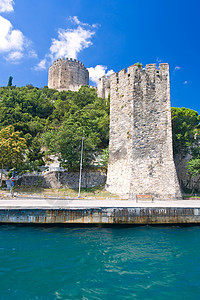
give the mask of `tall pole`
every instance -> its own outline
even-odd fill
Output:
[[[57,200],[59,197],[59,187],[60,183],[59,185],[60,174],[58,170],[58,175],[57,188]]]
[[[81,153],[80,170],[79,183],[79,190],[78,197],[80,197],[81,185],[81,177],[82,167],[83,153],[83,145],[84,137],[82,137]]]

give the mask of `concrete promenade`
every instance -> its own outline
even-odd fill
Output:
[[[179,200],[153,201],[155,202],[147,201],[140,201],[138,202],[130,200],[112,200],[104,199],[106,200],[90,199],[78,199],[70,200],[66,199],[59,200],[55,199],[51,200],[52,199],[28,198],[16,198],[12,199],[0,199],[0,208],[15,209],[26,209],[31,208],[35,209],[40,208],[46,209],[65,208],[75,209],[86,208],[112,208],[110,207],[119,208],[139,208],[137,207],[144,208],[149,208],[153,207],[164,208],[200,208],[200,200]]]
[[[17,198],[12,199],[0,199],[0,223],[15,224],[71,224],[75,225],[80,224],[116,225],[157,224],[200,224],[200,200],[185,200],[163,201],[157,201],[153,202],[143,201],[138,202],[130,200],[117,200],[73,199],[66,199],[59,200],[55,199],[25,198]]]

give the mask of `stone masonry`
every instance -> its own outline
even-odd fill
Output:
[[[98,84],[97,93],[98,97],[104,98],[108,98],[108,97],[110,94],[110,76],[104,76],[100,78],[99,77]]]
[[[78,91],[82,85],[83,86],[89,85],[89,73],[82,63],[75,59],[70,59],[66,58],[65,60],[64,58],[54,61],[53,65],[49,68],[48,85],[49,88],[56,89],[59,91],[67,91],[69,90],[74,91]]]
[[[156,199],[169,200],[167,199],[181,198],[181,193],[173,160],[172,139],[171,118],[170,95],[169,64],[160,64],[157,70],[155,64],[148,64],[145,69],[140,66],[134,65],[129,67],[127,71],[125,69],[110,76],[110,124],[109,161],[107,181],[107,190],[111,192],[131,199],[135,199],[137,195],[151,195]],[[106,92],[101,87],[102,95]]]
[[[57,188],[58,186],[58,173],[59,175],[59,187],[62,188],[69,188],[74,189],[78,188],[79,184],[79,172],[70,172],[64,171],[58,172],[59,171],[54,171],[52,172],[48,172],[45,174],[37,175],[25,174],[18,179],[17,184],[25,186],[39,186],[45,188]],[[105,171],[101,170],[103,171],[96,171],[82,172],[82,179],[81,184],[82,188],[87,186],[88,188],[97,186],[102,185],[104,185],[106,181],[106,175]]]

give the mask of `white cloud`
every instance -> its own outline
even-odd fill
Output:
[[[183,83],[184,85],[188,84],[188,81],[184,81]]]
[[[3,57],[8,61],[12,62],[16,62],[18,61],[25,55],[29,56],[30,57],[35,57],[37,56],[36,52],[32,49],[31,48],[31,42],[25,37],[21,31],[13,28],[13,26],[9,20],[0,16],[0,53],[6,54],[7,55]]]
[[[29,49],[28,56],[32,58],[37,58],[38,56],[35,50],[31,49],[30,51]]]
[[[81,23],[76,16],[69,18],[72,23],[75,24],[76,28],[58,29],[58,39],[52,39],[52,43],[49,49],[49,53],[45,55],[45,58],[40,61],[35,68],[37,70],[44,70],[51,63],[55,60],[62,57],[77,58],[78,55],[82,50],[87,48],[93,44],[91,40],[95,32],[94,28],[98,25],[90,25],[86,23]]]
[[[5,18],[1,16],[0,17],[0,53],[4,54],[4,59],[12,63],[17,63],[25,56],[35,58],[33,57],[37,57],[36,51],[32,49],[31,45],[31,41],[28,40],[23,34],[20,30],[16,29],[13,28],[13,26],[10,21]],[[0,0],[0,12],[10,12],[14,10],[13,6],[15,4],[13,0]]]
[[[73,16],[72,18],[70,15],[69,19],[73,24],[78,25],[85,26],[93,28],[96,28],[100,26],[99,24],[95,24],[89,25],[91,24],[81,22],[78,18],[77,16]]]
[[[78,18],[77,16],[72,16],[74,17],[70,16],[69,19],[72,23],[77,24],[78,25],[83,24],[85,23],[81,23]]]
[[[176,66],[175,69],[176,70],[180,70],[182,68],[180,66]]]
[[[15,62],[19,62],[19,60],[23,57],[23,53],[19,51],[15,51],[11,52],[4,58],[8,61]]]
[[[14,30],[12,24],[6,19],[1,16],[0,17],[0,52],[8,52],[12,50],[16,50],[21,51],[23,50],[24,38],[23,33],[19,30]]]
[[[72,58],[77,58],[77,54],[82,50],[89,47],[91,45],[92,45],[91,39],[95,32],[88,30],[84,29],[82,26],[78,26],[78,28],[76,29],[69,29],[65,30],[61,29],[58,32],[58,39],[54,39],[52,40],[52,44],[50,48],[50,52],[53,56],[55,60],[56,59],[65,56]]]
[[[38,70],[45,70],[47,67],[47,59],[45,58],[39,62],[35,67],[34,69],[37,71]]]
[[[0,12],[10,12],[14,10],[13,5],[15,4],[13,0],[0,0]]]
[[[107,70],[106,76],[109,76],[114,73],[114,70],[109,70],[108,72]]]
[[[99,65],[95,66],[97,67],[92,67],[88,68],[90,80],[96,84],[97,84],[99,78],[100,78],[105,75],[105,76],[109,76],[113,73],[115,72],[112,70],[107,71],[107,66]]]

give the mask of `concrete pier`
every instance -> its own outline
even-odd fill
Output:
[[[165,201],[147,202],[141,202],[137,203],[133,201],[123,200],[42,200],[36,199],[32,200],[24,199],[19,199],[15,200],[0,200],[0,223],[8,223],[15,224],[19,223],[26,224],[100,224],[180,224],[200,224],[200,201],[198,200]]]

